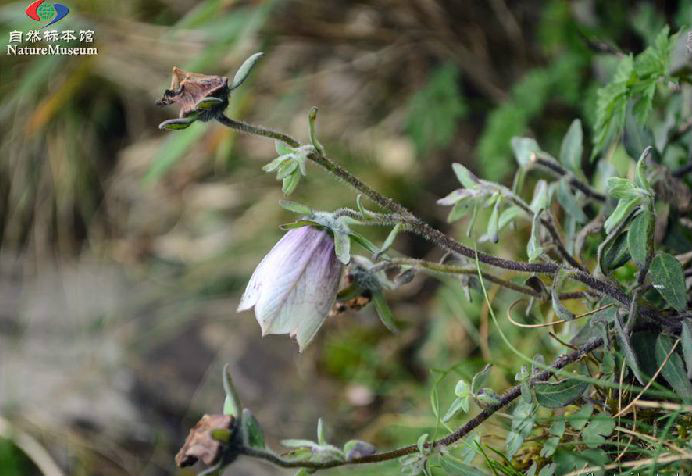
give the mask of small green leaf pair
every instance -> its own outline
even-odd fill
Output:
[[[649,206],[652,202],[654,198],[654,192],[646,176],[645,161],[651,151],[651,147],[647,147],[642,154],[637,164],[636,176],[635,183],[626,179],[618,177],[610,177],[607,184],[608,194],[613,197],[619,199],[618,203],[615,209],[609,216],[604,225],[606,233],[609,234],[624,220],[630,216],[638,206]]]
[[[306,175],[306,163],[308,155],[316,149],[312,145],[296,147],[291,147],[285,143],[280,141],[275,141],[276,151],[279,156],[261,169],[268,173],[276,172],[276,179],[282,181],[282,189],[285,195],[290,195],[296,188],[300,181],[301,177]]]
[[[239,396],[233,382],[228,363],[223,370],[223,385],[226,396],[223,407],[223,414],[232,416],[239,419],[239,426],[243,445],[247,447],[261,449],[265,449],[265,442],[264,435],[259,423],[249,409],[244,408],[241,412],[241,405]]]

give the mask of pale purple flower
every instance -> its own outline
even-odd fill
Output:
[[[288,334],[296,338],[301,352],[311,341],[326,318],[335,301],[341,275],[342,267],[335,254],[333,239],[326,231],[306,226],[289,230],[263,259],[255,270],[241,299],[238,311],[248,310],[254,306],[256,318],[262,329],[262,334]]]

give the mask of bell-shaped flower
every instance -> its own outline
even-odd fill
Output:
[[[335,253],[334,239],[327,231],[309,226],[289,230],[264,258],[255,270],[241,299],[238,311],[248,310],[254,306],[256,318],[262,329],[262,334],[287,334],[296,338],[300,352],[309,344],[325,320],[335,301],[342,270],[342,266]]]

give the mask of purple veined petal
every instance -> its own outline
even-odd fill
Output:
[[[303,277],[294,291],[288,298],[286,304],[282,310],[287,319],[286,323],[291,325],[290,335],[296,338],[300,352],[310,343],[325,320],[336,299],[342,268],[335,254],[332,240],[321,243],[306,267]]]
[[[327,232],[309,227],[304,227],[289,231],[265,257],[255,271],[241,300],[239,310],[249,309],[254,306],[256,318],[262,329],[262,334],[289,334],[297,339],[301,352],[312,339],[326,318],[336,298],[342,267],[335,256],[333,239]]]
[[[274,246],[264,257],[254,271],[240,301],[237,311],[242,311],[250,309],[257,303],[263,287],[263,282],[266,283],[270,282],[272,278],[272,268],[280,268],[288,256],[298,253],[304,248],[306,235],[311,233],[307,231],[310,227],[303,227],[301,228],[289,230]]]
[[[273,250],[272,255],[263,266],[261,289],[255,307],[255,315],[264,335],[271,333],[288,333],[291,329],[281,321],[281,312],[286,303],[288,297],[299,282],[314,251],[318,247],[321,240],[329,237],[325,232],[308,227],[304,227],[296,230],[282,246],[277,245]]]

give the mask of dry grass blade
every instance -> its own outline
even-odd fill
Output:
[[[570,321],[564,319],[546,323],[536,324],[529,324],[521,323],[516,321],[511,317],[511,313],[515,305],[520,302],[525,300],[518,300],[512,304],[509,308],[507,312],[507,317],[510,322],[514,325],[518,327],[525,328],[540,328],[549,327],[560,324],[565,323]],[[586,313],[575,316],[574,320],[592,315],[604,310],[608,308],[613,306],[613,304],[609,304]]]
[[[624,414],[631,408],[632,408],[641,397],[648,389],[656,379],[660,373],[667,363],[671,355],[672,355],[680,341],[679,337],[675,342],[666,356],[662,363],[649,381],[638,395],[636,396],[634,400],[616,414],[615,417],[618,417]]]

